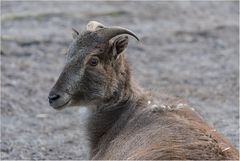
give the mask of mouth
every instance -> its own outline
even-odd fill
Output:
[[[57,110],[61,110],[65,108],[69,103],[71,100],[70,98],[68,101],[63,104],[59,106],[54,106],[56,107],[52,106],[52,107]]]

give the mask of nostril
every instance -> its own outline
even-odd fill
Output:
[[[49,95],[48,98],[50,103],[53,103],[51,102],[57,100],[60,96],[61,95],[54,94],[53,95]]]

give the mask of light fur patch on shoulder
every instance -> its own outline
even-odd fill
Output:
[[[190,110],[195,111],[195,109],[191,107],[187,104],[180,103],[176,105],[176,109],[187,108],[192,109]]]
[[[171,110],[171,106],[166,105],[162,105],[152,104],[154,105],[149,105],[149,107],[152,113],[153,112],[161,112],[169,110]]]
[[[148,100],[147,103],[148,108],[153,112],[159,112],[168,111],[172,111],[180,109],[187,108],[192,109],[190,110],[195,111],[195,109],[191,107],[187,104],[183,103],[173,104],[175,105],[159,104],[159,103],[152,100]]]
[[[153,112],[159,112],[168,111],[172,111],[180,109],[187,108],[192,109],[190,110],[195,111],[195,109],[190,107],[190,106],[186,104],[180,103],[176,105],[172,105],[160,104],[161,105],[157,104],[152,104],[149,102],[148,101],[148,105],[152,113]]]
[[[180,103],[176,105],[176,109],[178,109],[182,108],[187,107],[187,105],[182,103]]]

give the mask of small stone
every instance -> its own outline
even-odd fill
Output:
[[[152,104],[151,103],[150,99],[148,102],[148,105]]]
[[[45,118],[49,116],[46,114],[39,114],[35,116],[38,118]]]

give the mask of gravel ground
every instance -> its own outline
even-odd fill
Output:
[[[184,2],[1,2],[1,139],[1,159],[86,159],[88,155],[88,149],[84,126],[87,115],[87,109],[75,107],[59,111],[53,110],[48,104],[47,96],[50,89],[58,77],[64,64],[64,54],[72,38],[71,33],[72,27],[82,31],[89,20],[96,20],[107,25],[117,25],[132,29],[141,39],[141,44],[131,38],[127,52],[127,56],[131,64],[134,76],[142,87],[184,98],[197,110],[210,125],[214,127],[225,136],[239,149],[239,83],[238,67],[239,63],[239,37],[238,17],[239,13],[238,2]]]

